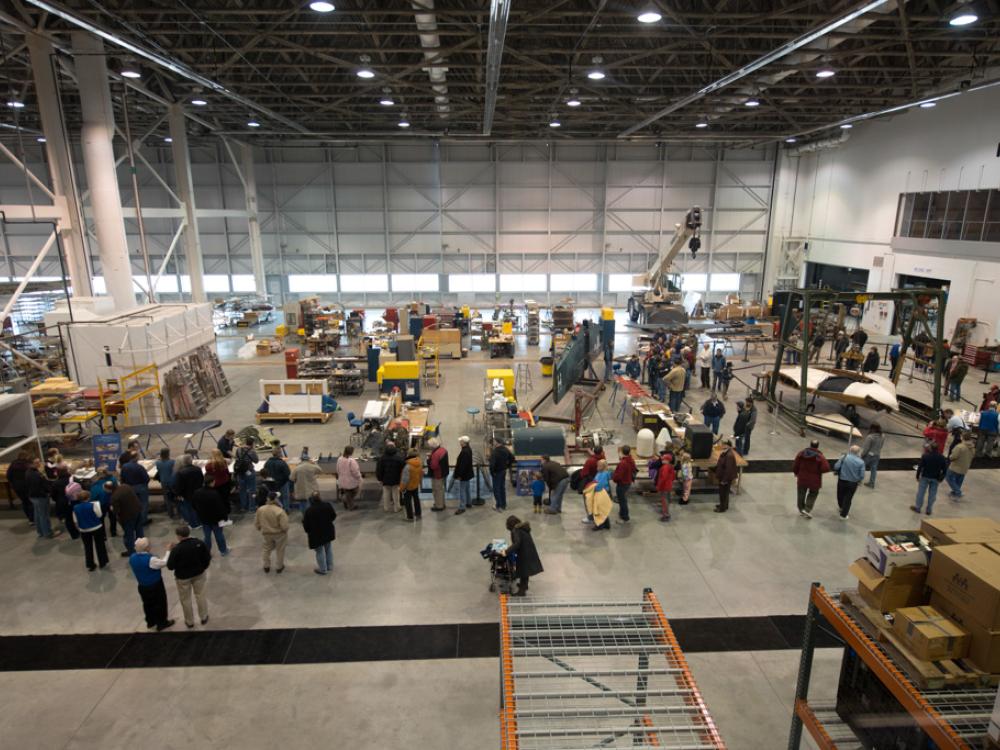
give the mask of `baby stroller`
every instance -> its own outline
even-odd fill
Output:
[[[490,580],[489,591],[509,594],[512,593],[515,576],[515,559],[501,554],[507,545],[506,540],[494,540],[483,549],[480,553],[483,558],[489,561],[490,567]]]

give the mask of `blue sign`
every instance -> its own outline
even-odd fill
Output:
[[[118,459],[122,451],[122,443],[120,434],[116,433],[93,435],[92,439],[93,457],[95,469],[105,469],[112,474],[116,471]]]

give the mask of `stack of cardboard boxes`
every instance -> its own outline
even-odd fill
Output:
[[[865,556],[851,565],[850,570],[859,580],[859,595],[869,606],[883,613],[893,613],[900,608],[926,604],[925,586],[930,556],[930,541],[915,531],[871,531],[867,538]]]

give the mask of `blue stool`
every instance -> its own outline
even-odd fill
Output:
[[[478,416],[480,413],[480,409],[476,407],[468,407],[466,410],[468,417],[468,427],[470,431],[477,431]]]

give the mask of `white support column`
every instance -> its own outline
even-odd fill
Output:
[[[73,32],[72,39],[81,102],[82,120],[81,138],[85,167],[87,175],[103,273],[108,290],[118,311],[126,311],[136,307],[135,296],[121,201],[116,171],[113,145],[114,121],[104,47],[100,39],[86,32]]]
[[[241,145],[241,154],[242,174],[245,190],[246,209],[248,214],[248,233],[251,257],[257,295],[263,295],[267,294],[260,226],[258,214],[258,204],[254,162],[253,147],[245,143]],[[276,203],[275,210],[280,210]]]
[[[83,221],[74,180],[67,134],[60,116],[54,75],[53,48],[48,39],[33,33],[27,33],[26,39],[31,61],[40,118],[46,142],[45,146],[54,194],[64,198],[67,215],[65,220],[58,223],[74,298],[92,296],[92,283],[83,228]]]
[[[176,103],[169,106],[168,119],[169,130],[172,140],[171,149],[174,166],[178,196],[185,216],[183,237],[187,271],[190,279],[192,300],[197,303],[205,302],[204,273],[199,231],[198,227],[184,112],[182,105]],[[162,267],[157,275],[157,281],[164,270]]]

